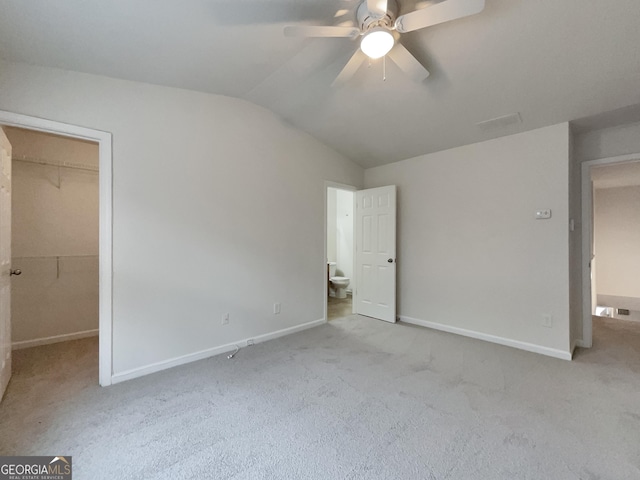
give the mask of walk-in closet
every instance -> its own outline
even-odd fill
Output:
[[[20,270],[20,276],[13,276],[11,299],[11,333],[13,350],[98,335],[98,243],[99,197],[98,147],[95,143],[5,126],[4,130],[13,148],[12,163],[12,267]]]

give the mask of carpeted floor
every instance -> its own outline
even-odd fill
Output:
[[[610,319],[594,321],[595,348],[578,352],[575,361],[568,362],[427,329],[351,316],[295,335],[242,349],[233,361],[220,356],[106,388],[97,387],[97,342],[94,338],[14,352],[15,373],[0,409],[0,454],[73,455],[74,479],[483,479],[584,479],[640,479],[640,326]]]

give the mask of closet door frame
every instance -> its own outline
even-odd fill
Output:
[[[99,384],[104,387],[113,384],[113,346],[112,337],[113,323],[112,300],[113,283],[112,240],[113,197],[112,164],[112,133],[54,121],[0,110],[0,125],[21,128],[73,138],[97,142],[99,146]]]

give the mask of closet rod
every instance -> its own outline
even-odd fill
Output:
[[[41,165],[80,170],[92,172],[99,173],[99,169],[91,167],[74,164],[66,162],[61,163],[57,163],[47,162],[46,160],[37,158],[30,157],[24,156],[18,157],[13,157],[12,160],[22,162]]]
[[[12,257],[12,261],[15,259],[56,259],[56,278],[59,279],[61,271],[60,268],[60,258],[80,258],[93,257],[98,258],[98,255],[57,255],[55,256],[29,256],[19,257],[21,256]]]
[[[97,257],[100,255],[93,255],[87,254],[85,255],[56,255],[34,256],[12,256],[13,259],[38,259],[53,258],[51,259],[60,258],[80,258]]]

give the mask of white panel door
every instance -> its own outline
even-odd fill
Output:
[[[11,146],[3,130],[0,127],[0,366],[0,400],[4,394],[11,375],[11,323],[10,310],[11,242]]]
[[[356,191],[356,278],[355,307],[356,313],[394,323],[396,319],[396,185]]]

